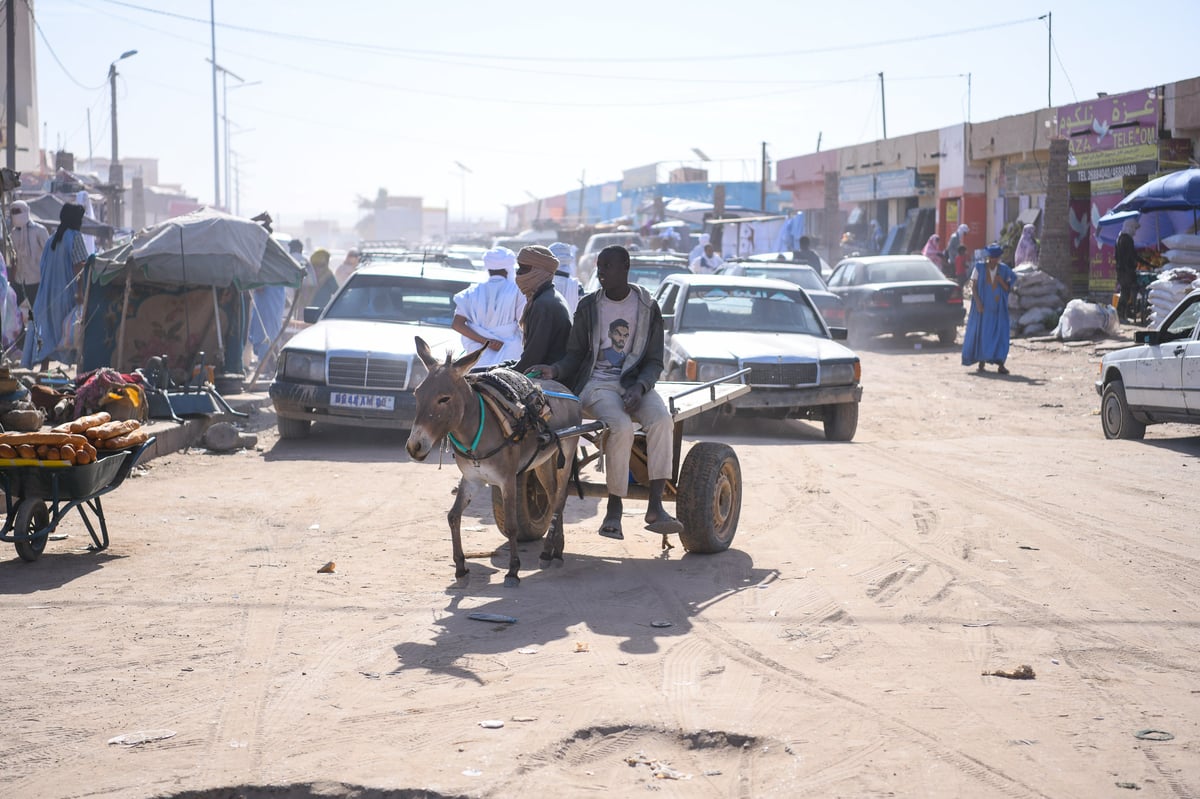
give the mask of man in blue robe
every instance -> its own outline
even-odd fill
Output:
[[[1002,247],[996,243],[988,245],[986,263],[974,265],[972,299],[962,348],[962,362],[965,367],[977,363],[977,371],[985,371],[985,363],[996,363],[998,373],[1004,375],[1010,374],[1005,365],[1010,345],[1010,320],[1008,299],[1017,278],[1011,267],[1000,262]]]
[[[60,223],[54,235],[44,247],[40,261],[40,286],[32,308],[32,317],[29,323],[23,349],[22,366],[28,368],[39,363],[41,371],[47,371],[51,359],[63,362],[74,362],[71,355],[73,331],[66,325],[80,301],[79,276],[89,256],[81,230],[84,214],[83,206],[67,202],[60,211]]]

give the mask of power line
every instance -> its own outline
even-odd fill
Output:
[[[216,23],[218,27],[229,30],[303,42],[385,53],[464,58],[498,61],[525,61],[565,63],[681,63],[744,60],[755,60],[813,55],[910,43],[988,31],[1034,22],[1036,18],[1031,17],[1001,22],[921,35],[800,50],[719,55],[709,54],[697,56],[622,58],[572,57],[547,58],[542,56],[501,55],[388,47],[283,32],[226,23]],[[144,6],[119,0],[104,0],[105,3],[210,26],[210,20]]]
[[[33,14],[32,7],[29,7],[30,16],[34,23],[35,28],[45,46],[52,57],[66,76],[70,80],[82,89],[92,91],[105,88],[106,84],[102,83],[96,86],[88,86],[82,83],[73,76],[60,59]]]

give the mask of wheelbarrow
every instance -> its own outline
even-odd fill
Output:
[[[97,552],[108,548],[109,536],[101,497],[119,487],[148,448],[154,444],[156,438],[150,437],[146,442],[134,448],[105,453],[90,464],[74,465],[64,462],[11,459],[0,460],[0,487],[5,493],[6,517],[0,532],[0,541],[13,543],[19,557],[26,562],[36,561],[44,551],[48,538],[71,509],[77,509],[92,539],[89,551]]]
[[[146,367],[138,370],[146,385],[148,401],[148,414],[150,418],[170,419],[182,423],[183,417],[225,414],[247,418],[247,413],[235,410],[230,406],[206,377],[205,352],[200,352],[197,357],[198,364],[193,370],[191,378],[182,386],[176,385],[170,376],[166,356],[151,358]]]

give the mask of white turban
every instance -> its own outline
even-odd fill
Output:
[[[483,261],[486,269],[490,271],[494,271],[505,270],[509,279],[514,277],[516,265],[516,256],[514,252],[508,248],[504,247],[497,247],[486,252],[483,257]]]
[[[969,227],[965,223],[958,225],[957,232],[960,238],[968,232],[969,232]]]
[[[1140,225],[1137,217],[1132,217],[1123,221],[1122,232],[1132,235],[1136,232]]]
[[[548,247],[558,261],[562,271],[566,271],[570,276],[574,277],[576,269],[575,257],[576,253],[576,246],[563,242],[555,242]]]

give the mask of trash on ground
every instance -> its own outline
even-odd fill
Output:
[[[335,562],[329,561],[317,570],[317,573],[330,574],[335,572]]]
[[[1037,547],[1026,545],[1019,545],[1018,549],[1026,550],[1035,551],[1039,551],[1041,550]]]
[[[667,628],[673,626],[673,622],[662,620],[651,621],[651,626],[657,628]]]
[[[997,622],[991,621],[984,621],[980,622],[966,622],[961,625],[964,627],[986,627],[994,625]]]
[[[1030,665],[1024,664],[1014,669],[1008,670],[998,669],[990,672],[986,671],[982,672],[983,676],[995,676],[1010,679],[1023,679],[1021,680],[1035,679],[1036,675],[1033,669]]]
[[[1135,737],[1141,740],[1158,741],[1169,741],[1174,739],[1174,735],[1165,731],[1150,729],[1143,729],[1134,733]]]
[[[155,741],[167,739],[176,736],[176,731],[167,729],[158,729],[133,732],[116,736],[108,740],[108,745],[120,744],[128,746],[135,746]]]
[[[530,716],[513,716],[511,721],[524,723],[536,721],[538,717]]]
[[[477,769],[469,768],[462,771],[463,776],[473,777],[482,776],[482,771]]]
[[[502,728],[506,725],[503,720],[495,719],[485,720],[479,722],[479,726],[486,729],[497,729]]]
[[[1114,783],[1116,787],[1133,790],[1141,790],[1140,786],[1136,783],[1132,782],[1119,782]]]
[[[632,767],[640,765],[646,765],[650,768],[651,774],[655,779],[690,780],[692,775],[681,772],[672,768],[667,762],[649,758],[640,750],[634,755],[625,757],[625,762]]]
[[[575,645],[574,652],[578,653],[589,652],[589,644],[586,642],[576,642]]]
[[[538,653],[539,650],[535,647],[523,647],[525,648],[518,649],[517,652],[519,654],[529,655]]]
[[[483,612],[474,612],[469,614],[468,618],[481,621],[511,624],[517,623],[517,618],[505,615]]]

